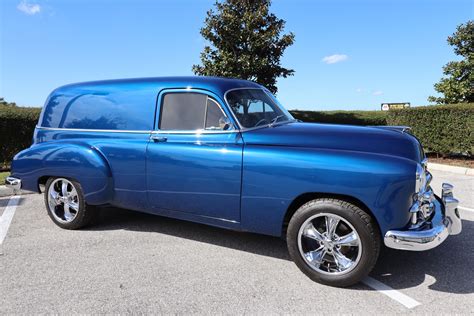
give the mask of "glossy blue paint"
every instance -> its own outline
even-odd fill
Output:
[[[158,110],[155,126],[158,136],[166,138],[167,142],[150,142],[147,151],[147,180],[149,205],[153,212],[170,211],[187,213],[239,223],[240,221],[240,203],[242,160],[243,144],[240,133],[233,131],[218,133],[174,133],[159,130],[160,114]],[[194,93],[199,92],[222,102],[218,95],[202,89],[163,89],[159,95],[158,104],[162,104],[163,96],[167,93]],[[229,118],[230,112],[223,107],[223,108]]]
[[[106,204],[229,228],[279,236],[282,232],[285,217],[291,203],[300,196],[308,193],[344,196],[362,203],[375,217],[383,234],[390,229],[404,227],[409,221],[409,210],[415,188],[415,168],[424,155],[418,141],[412,136],[401,131],[378,128],[287,122],[255,129],[212,132],[190,132],[172,133],[159,130],[158,124],[162,95],[171,91],[183,93],[190,92],[207,94],[218,102],[234,125],[238,126],[225,102],[225,91],[237,88],[263,88],[255,83],[239,80],[199,77],[171,77],[166,78],[134,79],[84,83],[65,86],[55,90],[47,100],[32,146],[16,155],[12,164],[12,174],[22,180],[23,189],[37,191],[39,181],[49,176],[62,176],[76,179],[83,186],[87,203],[95,205]],[[152,136],[166,137],[166,141],[152,141]],[[75,111],[76,106],[90,111]],[[113,113],[112,106],[117,106],[120,110]]]
[[[240,222],[240,200],[243,144],[239,133],[205,134],[197,135],[160,133],[163,137],[167,137],[167,142],[155,142],[148,144],[147,165],[148,198],[151,208],[163,209],[189,213],[231,221]]]

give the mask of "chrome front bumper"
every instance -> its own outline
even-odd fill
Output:
[[[5,186],[13,190],[14,194],[18,194],[20,192],[21,188],[21,180],[17,178],[9,176],[5,180]]]
[[[391,230],[386,233],[384,238],[384,242],[387,247],[401,250],[422,251],[434,248],[441,244],[449,235],[458,235],[462,230],[462,224],[457,207],[459,202],[453,196],[453,186],[444,182],[442,189],[442,195],[441,199],[437,197],[437,203],[435,203],[435,209],[430,221],[425,222],[424,224],[414,229],[398,230]]]

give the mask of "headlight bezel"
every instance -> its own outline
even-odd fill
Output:
[[[417,164],[416,171],[416,172],[415,193],[418,194],[423,191],[426,187],[427,179],[427,173],[424,166],[421,164]]]
[[[415,191],[415,195],[421,195],[426,191],[430,189],[430,184],[432,180],[432,175],[428,170],[427,166],[428,168],[427,158],[425,158],[421,161],[422,162],[417,164],[416,170]]]

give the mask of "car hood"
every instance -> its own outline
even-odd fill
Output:
[[[377,127],[372,127],[310,123],[297,123],[295,122],[246,131],[243,134],[243,138],[246,145],[259,145],[301,147],[342,150],[383,154],[402,157],[419,162],[422,158],[422,150],[420,144],[416,138],[406,132],[407,127],[389,127],[385,126]]]

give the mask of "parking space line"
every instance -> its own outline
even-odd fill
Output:
[[[11,197],[4,211],[2,216],[0,218],[0,245],[2,245],[7,233],[15,212],[18,205],[19,204],[20,196],[15,196]]]
[[[474,209],[461,206],[458,206],[459,209],[466,211],[474,212]]]
[[[406,307],[410,309],[415,307],[421,305],[419,302],[404,294],[377,280],[370,277],[366,277],[362,282],[368,286],[398,302]]]

